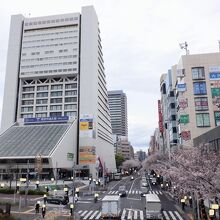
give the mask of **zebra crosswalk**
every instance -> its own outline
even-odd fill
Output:
[[[145,218],[145,212],[141,210],[134,209],[124,208],[121,213],[121,220],[144,220]],[[101,212],[98,210],[79,210],[78,213],[80,217],[81,220],[96,220],[101,219]],[[184,220],[182,216],[180,215],[178,211],[167,211],[167,210],[162,212],[163,218],[165,220]]]
[[[136,220],[138,219],[139,220],[144,220],[144,215],[143,211],[139,210],[131,209],[123,209],[121,216],[121,220],[126,220],[124,219],[129,220],[129,219]]]
[[[163,218],[165,220],[184,220],[182,216],[180,215],[178,211],[164,211],[162,212]]]
[[[141,193],[141,191],[139,190],[129,190],[131,191],[126,191],[126,194],[132,194],[135,195],[133,194],[140,195]],[[154,194],[159,194],[157,195],[161,194],[160,195],[164,194],[160,191],[150,191],[147,193]],[[110,195],[112,195],[117,194],[115,195],[119,194],[119,191],[115,190],[117,191],[109,191],[108,194]]]

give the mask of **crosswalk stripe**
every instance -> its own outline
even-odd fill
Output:
[[[83,217],[85,215],[87,215],[85,214],[89,211],[87,210],[85,211],[79,216]]]
[[[115,191],[115,194],[118,194],[118,191]]]
[[[162,195],[162,192],[160,190],[159,193],[160,194]]]
[[[79,213],[79,214],[83,211],[81,210],[77,212]]]
[[[137,219],[137,211],[135,209],[134,214],[134,219]]]
[[[170,220],[170,219],[166,211],[163,211],[163,213],[165,217],[166,220]]]
[[[132,194],[135,194],[135,191],[133,189]]]
[[[173,220],[177,220],[173,213],[171,212],[173,211],[169,211],[169,213],[173,219]]]
[[[177,211],[174,211],[176,215],[177,215],[180,220],[184,220],[183,219]]]
[[[133,211],[129,210],[128,215],[128,219],[132,219],[132,212]]]
[[[139,191],[139,194],[141,194],[141,191]]]
[[[122,213],[121,220],[124,220],[125,218],[126,212],[125,208]]]
[[[136,194],[139,194],[139,191],[136,191]]]
[[[158,194],[158,191],[155,191],[155,194]]]
[[[101,211],[96,217],[95,219],[99,219],[101,216]]]
[[[93,210],[91,210],[91,211],[87,213],[88,214],[84,216],[86,217],[82,218],[85,220],[92,214]]]
[[[143,220],[144,219],[143,215],[143,211],[140,211],[140,219]]]
[[[91,215],[89,219],[93,219],[95,216],[99,211],[97,210],[92,214],[94,215]]]

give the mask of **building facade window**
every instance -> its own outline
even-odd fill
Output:
[[[33,111],[33,107],[22,107],[21,110],[21,112],[32,112]]]
[[[27,92],[34,91],[34,87],[23,87],[23,92]]]
[[[54,106],[50,106],[50,110],[62,110],[62,105],[52,105]]]
[[[61,116],[62,116],[62,112],[50,112],[50,117]]]
[[[194,82],[193,85],[194,91],[194,95],[203,95],[207,94],[206,86],[206,82]]]
[[[48,102],[48,100],[46,99],[37,99],[36,102],[36,104],[47,104]]]
[[[199,111],[202,110],[208,110],[208,98],[206,97],[199,97],[195,98],[195,110]]]
[[[50,101],[52,103],[62,103],[62,98],[51,98]]]
[[[34,104],[34,100],[23,100],[22,103],[22,105],[33,105]]]
[[[36,113],[36,117],[40,118],[47,117],[47,113]]]
[[[47,106],[37,106],[36,109],[36,111],[47,111]]]
[[[37,97],[48,97],[48,92],[40,92],[42,93],[37,93]]]
[[[62,90],[63,86],[64,85],[51,85],[51,90]]]
[[[194,80],[201,79],[205,79],[205,74],[204,67],[196,67],[192,68],[192,77]]]
[[[71,83],[73,84],[67,84],[65,85],[65,89],[70,89],[77,88],[77,84],[75,83]]]
[[[65,98],[65,102],[67,103],[72,102],[76,102],[77,100],[77,98],[75,97],[68,97],[70,98]]]
[[[76,109],[76,106],[78,105],[72,104],[67,104],[69,105],[65,105],[64,108],[66,110],[71,110]]]
[[[43,91],[48,90],[48,86],[46,85],[44,86],[39,86],[37,87],[37,91]]]
[[[65,96],[72,96],[77,94],[77,91],[76,90],[72,91],[73,90],[69,91],[65,91]]]
[[[55,92],[51,92],[51,97],[60,96],[62,96],[62,91],[59,91]]]
[[[196,115],[196,119],[197,127],[209,127],[210,125],[210,120],[209,113],[197,113]]]
[[[69,112],[65,112],[64,115],[67,116],[77,116],[77,113],[73,111],[67,111]]]

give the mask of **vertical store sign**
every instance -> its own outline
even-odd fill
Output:
[[[163,132],[163,118],[161,108],[161,102],[162,101],[158,100],[158,109],[159,123],[159,129],[162,134]]]
[[[210,83],[212,98],[213,107],[214,111],[220,110],[218,108],[218,106],[220,102],[220,66],[212,66],[210,67],[209,68],[209,73]],[[215,117],[215,122],[216,120],[216,115]],[[217,126],[217,121],[216,124]]]

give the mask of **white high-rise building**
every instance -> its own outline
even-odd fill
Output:
[[[21,15],[13,15],[11,21],[7,62],[1,128],[0,144],[7,139],[8,135],[14,128],[14,139],[7,141],[8,145],[0,146],[0,152],[4,152],[5,147],[10,150],[0,155],[1,162],[5,158],[11,158],[15,157],[16,152],[24,149],[28,146],[22,144],[17,147],[15,141],[23,140],[20,133],[22,133],[23,139],[28,138],[30,139],[25,141],[29,143],[34,139],[33,143],[28,150],[29,154],[18,155],[17,158],[30,158],[35,159],[39,157],[47,159],[47,168],[53,169],[56,165],[60,169],[71,169],[74,163],[79,164],[78,168],[82,167],[87,174],[88,169],[96,178],[100,169],[105,170],[104,172],[115,172],[115,161],[107,91],[106,86],[106,79],[104,71],[102,50],[98,18],[92,6],[82,7],[82,12],[42,17],[26,18]],[[45,153],[42,141],[36,138],[35,130],[42,125],[42,130],[46,129],[42,135],[48,135],[46,126],[53,136],[56,129],[54,127],[63,125],[66,126],[61,133],[58,139],[52,144],[47,153]],[[68,155],[74,155],[74,160],[66,159]],[[26,128],[26,133],[19,132],[17,131]],[[33,127],[33,133],[27,132]],[[16,148],[18,151],[9,151]],[[1,168],[5,168],[0,164]],[[52,129],[53,125],[55,130]],[[58,131],[62,130],[57,128]]]

